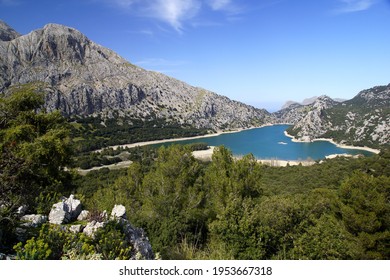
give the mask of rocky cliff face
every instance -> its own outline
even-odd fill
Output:
[[[311,104],[302,107],[298,110],[294,110],[289,112],[291,116],[294,111],[299,113],[295,122],[292,122],[294,125],[295,136],[301,140],[306,141],[310,141],[323,135],[331,126],[326,116],[327,115],[326,110],[336,105],[338,103],[327,96],[324,95],[319,97]]]
[[[390,84],[386,86],[379,86],[369,89],[361,91],[357,96],[350,100],[340,103],[340,105],[330,110],[329,113],[333,121],[333,125],[331,130],[326,134],[333,135],[339,135],[338,138],[341,139],[341,135],[346,142],[370,145],[390,145]]]
[[[21,35],[4,22],[0,20],[0,41],[10,41],[20,36]]]
[[[338,142],[343,143],[356,145],[377,147],[382,146],[388,146],[390,142],[390,85],[375,87],[371,89],[361,91],[357,96],[350,100],[339,102],[333,100],[325,96],[321,96],[312,104],[304,106],[294,104],[285,109],[278,112],[274,115],[281,120],[294,125],[287,131],[299,140],[308,141],[318,138],[331,138]]]
[[[308,107],[300,104],[298,103],[292,103],[290,104],[284,108],[274,113],[273,114],[274,118],[279,121],[277,122],[289,124],[294,124],[298,122],[306,115],[308,111]]]
[[[203,89],[191,86],[185,83],[156,72],[147,71],[130,63],[112,51],[91,41],[77,30],[65,26],[54,24],[48,24],[43,28],[22,36],[10,28],[3,22],[0,26],[0,92],[6,92],[10,87],[21,84],[34,83],[47,93],[46,106],[49,111],[59,109],[66,115],[77,115],[81,116],[101,114],[110,118],[115,111],[122,115],[145,119],[156,118],[162,118],[180,123],[202,128],[220,129],[225,128],[243,128],[264,123],[270,121],[270,115],[265,111],[237,102]]]

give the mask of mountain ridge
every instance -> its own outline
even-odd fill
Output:
[[[312,105],[303,106],[289,107],[280,111],[276,117],[293,124],[288,130],[289,134],[302,141],[310,141],[320,138],[329,138],[339,143],[360,146],[378,147],[389,146],[390,140],[390,84],[386,86],[378,86],[368,89],[360,91],[354,98],[341,102],[335,101],[328,97],[319,102],[318,99]]]
[[[22,35],[18,33],[18,32],[11,27],[5,22],[0,19],[0,41],[10,41]]]
[[[0,41],[0,91],[5,91],[14,85],[41,82],[41,87],[46,93],[46,108],[50,111],[59,109],[64,115],[79,115],[83,116],[101,114],[111,118],[115,112],[122,116],[130,116],[143,119],[154,118],[164,118],[168,121],[172,121],[201,128],[209,128],[214,130],[244,128],[261,125],[269,121],[270,115],[266,110],[253,107],[217,94],[207,90],[191,86],[185,83],[157,72],[148,71],[132,64],[124,59],[114,52],[91,41],[84,35],[76,29],[57,24],[47,24],[42,29],[38,29],[9,41]]]

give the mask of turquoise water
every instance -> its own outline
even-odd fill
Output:
[[[373,154],[369,152],[355,149],[346,149],[340,148],[333,144],[327,141],[318,141],[307,143],[292,142],[292,139],[284,135],[284,131],[290,126],[287,125],[276,125],[248,130],[236,133],[224,134],[217,136],[196,139],[165,143],[158,146],[176,143],[185,144],[201,142],[206,143],[211,146],[219,146],[223,145],[231,150],[234,155],[238,156],[252,153],[256,158],[265,159],[296,160],[302,160],[311,159],[315,160],[322,159],[331,154],[349,154],[353,155],[362,154],[368,156]]]

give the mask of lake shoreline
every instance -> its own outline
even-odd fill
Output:
[[[105,149],[111,148],[115,150],[120,147],[127,148],[131,148],[143,146],[167,143],[172,143],[181,141],[198,139],[215,137],[224,134],[229,134],[236,133],[259,128],[283,125],[291,125],[289,124],[269,124],[269,123],[261,126],[225,131],[220,131],[203,135],[191,137],[172,138],[157,140],[118,145],[111,146],[106,148],[95,151],[95,152],[99,152]],[[310,158],[306,159],[294,159],[272,158],[268,157],[264,158],[260,157],[256,157],[257,162],[274,167],[297,166],[295,165],[309,166],[319,162]],[[379,153],[379,150],[374,149],[367,147],[359,147],[343,145],[335,142],[331,139],[320,138],[309,141],[296,140],[294,137],[288,134],[286,130],[282,131],[286,137],[290,138],[292,142],[304,142],[327,141],[338,147],[345,149],[365,150],[371,153]],[[204,161],[211,161],[213,153],[216,147],[216,146],[209,145],[209,149],[200,151],[194,151],[193,154],[195,158]],[[354,156],[346,153],[342,154],[333,154],[325,156],[323,159],[328,159],[340,156],[351,157],[356,157],[357,155]],[[235,160],[239,160],[243,155],[233,155]],[[277,142],[280,144],[288,144],[284,142]]]
[[[290,124],[271,124],[269,123],[259,126],[239,129],[226,131],[220,131],[213,133],[197,136],[192,137],[170,138],[158,140],[138,142],[134,143],[110,146],[102,149],[97,150],[94,152],[100,152],[105,149],[109,149],[111,148],[115,150],[120,147],[125,148],[132,148],[151,145],[167,143],[168,142],[178,142],[188,140],[207,138],[219,136],[223,134],[230,134],[259,128],[282,125],[292,125]],[[372,153],[377,154],[381,151],[379,150],[367,147],[350,146],[337,143],[332,139],[320,138],[310,141],[296,140],[293,136],[288,134],[287,131],[284,131],[284,135],[290,138],[292,142],[299,142],[308,143],[318,141],[326,141],[331,143],[340,148],[347,149],[363,150]],[[312,160],[295,160],[262,158],[256,158],[259,162],[273,166],[277,166],[298,165],[300,164],[305,165],[311,165],[316,162]],[[194,153],[195,157],[202,160],[211,160],[212,154],[215,147],[211,146],[210,149],[203,151],[198,151]],[[346,154],[333,154],[323,158],[332,158],[338,156],[346,156]],[[239,158],[239,156],[235,156],[235,158]]]
[[[316,161],[312,160],[294,160],[272,159],[266,159],[256,158],[257,162],[262,164],[274,167],[281,167],[302,165],[303,166],[310,166],[316,163]],[[195,158],[204,161],[211,161],[213,153],[216,147],[214,146],[210,146],[209,149],[200,151],[194,151],[193,154]],[[242,156],[233,156],[234,160],[238,160],[242,159]]]
[[[341,144],[336,142],[332,139],[328,138],[317,138],[310,141],[299,140],[297,139],[293,136],[287,133],[289,132],[285,131],[284,130],[284,135],[290,138],[292,142],[296,142],[307,143],[319,141],[326,141],[331,143],[335,145],[340,148],[345,149],[349,149],[362,150],[377,154],[381,153],[380,152],[380,150],[372,148],[366,147],[356,146]]]
[[[239,133],[239,132],[270,126],[279,125],[283,125],[281,124],[265,124],[261,126],[260,126],[245,128],[234,130],[224,131],[220,131],[213,133],[202,135],[190,137],[174,138],[169,138],[165,139],[157,140],[146,141],[133,143],[117,145],[109,146],[105,148],[94,151],[95,152],[101,152],[106,149],[110,149],[111,148],[115,150],[119,148],[119,147],[124,148],[132,148],[151,145],[167,143],[168,142],[177,142],[181,141],[199,139],[219,136],[223,134]]]

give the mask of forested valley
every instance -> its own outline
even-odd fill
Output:
[[[23,87],[9,97],[0,98],[0,206],[0,253],[15,254],[18,259],[57,259],[99,252],[107,259],[126,258],[127,252],[114,225],[100,233],[101,241],[92,241],[81,234],[71,236],[62,232],[60,227],[46,224],[29,232],[29,239],[23,242],[17,240],[15,230],[19,223],[15,209],[26,204],[29,212],[47,214],[51,206],[62,196],[73,194],[82,200],[85,207],[95,213],[111,210],[114,205],[121,204],[126,207],[129,219],[135,226],[143,228],[149,239],[154,251],[164,259],[390,259],[390,150],[383,149],[380,154],[369,157],[355,158],[338,157],[309,166],[273,167],[261,164],[250,154],[237,160],[228,149],[222,146],[216,149],[210,162],[199,161],[193,157],[191,147],[176,145],[156,149],[138,148],[132,164],[127,169],[111,170],[104,168],[81,177],[73,168],[76,154],[74,146],[77,139],[71,137],[72,124],[58,113],[47,113],[42,110],[43,96]]]

